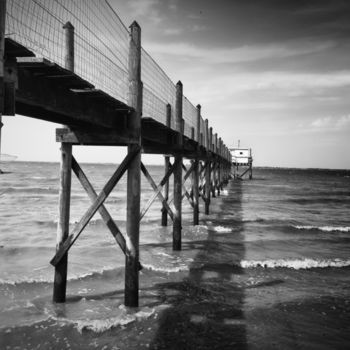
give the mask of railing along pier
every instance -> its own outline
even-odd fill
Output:
[[[185,197],[193,208],[193,224],[198,225],[200,219],[199,204],[203,199],[205,214],[209,214],[211,199],[217,196],[230,177],[231,171],[231,154],[219,136],[202,116],[202,106],[194,107],[183,94],[183,84],[179,81],[175,86],[165,73],[141,46],[141,27],[135,22],[127,29],[105,0],[99,0],[66,2],[57,0],[51,9],[46,1],[0,0],[1,9],[0,34],[1,43],[0,72],[0,96],[1,116],[19,114],[64,125],[56,130],[56,140],[61,143],[61,168],[60,172],[59,217],[57,232],[57,251],[51,262],[55,269],[53,301],[64,302],[66,298],[68,252],[97,211],[125,255],[125,305],[138,307],[139,293],[139,271],[142,267],[139,261],[139,235],[142,219],[156,198],[162,202],[161,224],[166,227],[172,220],[173,230],[173,250],[181,250],[182,206]],[[114,146],[127,146],[127,155],[99,194],[96,192],[73,154],[75,145]],[[104,202],[125,173],[127,173],[127,207],[126,232],[122,233],[105,207]],[[72,170],[90,198],[91,204],[75,227],[69,233],[69,222]],[[142,153],[161,154],[165,156],[164,177],[157,185],[142,162]],[[146,177],[154,193],[145,206],[140,209],[141,173]],[[173,177],[173,193],[169,193],[169,182]],[[190,166],[186,168],[183,159],[190,160]],[[108,42],[103,41],[104,34],[109,33]],[[191,190],[186,189],[186,185],[191,179]],[[94,8],[95,16],[88,15]]]

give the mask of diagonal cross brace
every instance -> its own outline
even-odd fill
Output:
[[[188,178],[191,174],[193,170],[194,166],[194,162],[188,170],[183,179],[183,184],[184,184]],[[182,196],[183,199],[186,194],[187,193],[189,197],[189,195],[186,188],[182,185],[183,189],[185,189],[185,192]],[[173,200],[173,194],[170,199],[169,197],[169,205]],[[187,171],[186,166],[185,168],[183,164],[183,169],[184,167]]]
[[[145,206],[142,210],[140,214],[140,220],[142,219],[148,210],[151,205],[154,201],[156,197],[158,197],[167,211],[172,220],[173,220],[174,217],[173,212],[165,199],[162,194],[161,191],[163,187],[173,172],[174,168],[174,166],[170,166],[167,172],[162,180],[158,186],[156,184],[147,170],[143,163],[141,163],[141,169],[147,179],[151,185],[155,193],[154,194],[149,200]]]
[[[241,178],[250,170],[250,169],[249,168],[247,169],[240,175],[237,176]]]
[[[111,192],[115,186],[124,174],[131,162],[134,158],[140,151],[140,147],[139,147],[128,154],[118,168],[104,187],[101,192],[96,198],[89,208],[80,221],[75,227],[72,232],[67,238],[57,251],[55,255],[50,262],[54,266],[56,266],[74,243],[94,215],[100,208]]]

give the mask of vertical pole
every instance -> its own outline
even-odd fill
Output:
[[[249,179],[252,180],[252,153],[250,148],[249,153],[249,162],[250,166]]]
[[[182,152],[183,138],[182,131],[183,127],[182,112],[183,86],[180,80],[176,86],[176,97],[175,120],[176,130],[179,134],[178,141],[178,150],[175,156],[174,169],[174,208],[173,233],[173,250],[181,250],[182,208]]]
[[[171,105],[167,103],[166,110],[166,126],[170,128],[171,126]],[[166,209],[164,205],[163,204],[162,210],[162,214],[161,225],[163,226],[167,226],[168,218],[167,210]],[[168,201],[169,197],[169,181],[168,179],[164,185],[164,198],[167,202]],[[170,161],[170,157],[169,156],[165,156],[165,174],[168,172],[169,168]]]
[[[210,161],[211,153],[211,146],[209,133],[208,124],[208,119],[205,120],[206,126],[206,133],[207,137],[206,142],[206,160],[205,181],[205,199],[206,197],[205,204],[205,214],[208,215],[209,213],[210,199],[211,195],[210,190],[211,173],[210,175],[211,165]]]
[[[213,129],[211,126],[209,129],[209,137],[210,147],[212,154],[213,161],[212,162],[210,172],[210,187],[211,195],[214,199],[215,197],[215,192],[214,181],[215,167],[214,154],[213,135]]]
[[[65,50],[66,48],[65,57],[65,68],[73,72],[74,72],[74,28],[71,22],[67,22],[63,27],[64,30],[65,28]]]
[[[70,201],[71,185],[71,173],[72,151],[72,144],[68,143],[61,143],[61,158],[60,173],[59,196],[59,216],[57,230],[56,252],[58,250],[67,238],[69,234]],[[61,303],[65,302],[66,298],[67,273],[68,263],[68,255],[67,252],[58,265],[55,266],[54,286],[53,293],[53,301],[57,303]]]
[[[214,184],[213,188],[214,194],[216,194],[215,192],[218,188],[218,166],[219,162],[218,151],[218,135],[219,134],[215,133],[214,138],[214,146],[215,158],[216,160],[214,164],[214,172],[213,176]]]
[[[57,230],[56,252],[58,250],[67,238],[69,234],[70,203],[71,189],[71,175],[72,153],[72,143],[61,143],[60,181],[59,188],[59,216]],[[68,263],[68,256],[67,252],[60,262],[55,268],[53,295],[53,301],[57,303],[61,303],[65,302],[66,298],[67,273]],[[74,70],[74,28],[70,22],[67,22],[63,27],[65,30],[65,48],[66,52],[65,61],[65,68],[73,72]]]
[[[128,126],[136,143],[128,144],[128,153],[139,151],[129,166],[127,174],[127,207],[126,230],[126,252],[125,275],[125,280],[124,301],[126,306],[137,307],[139,300],[139,271],[138,267],[139,261],[139,239],[140,217],[141,168],[141,126],[142,104],[141,60],[141,28],[135,20],[130,27],[129,52],[129,87],[128,104],[135,109],[129,117]]]
[[[217,188],[218,192],[218,196],[220,196],[221,185],[222,183],[221,179],[222,173],[222,142],[221,138],[219,138],[218,145],[218,153],[219,157],[218,166],[218,184]]]
[[[0,0],[0,163],[1,161],[1,130],[3,125],[2,122],[2,118],[4,103],[4,58],[5,53],[4,51],[5,35],[5,31],[6,9],[6,0]],[[0,175],[2,172],[0,167],[0,169]]]
[[[193,225],[198,225],[199,223],[199,161],[200,141],[201,132],[200,134],[201,111],[201,107],[198,103],[197,108],[197,129],[196,136],[198,145],[197,146],[197,155],[194,162],[193,177],[193,200],[194,204],[193,211]]]

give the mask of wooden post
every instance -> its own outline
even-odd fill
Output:
[[[5,53],[4,51],[5,35],[5,31],[6,9],[6,0],[0,0],[0,163],[1,161],[1,130],[3,125],[2,122],[2,117],[4,105],[4,63],[5,65],[4,58]],[[0,175],[2,172],[1,167],[0,169]]]
[[[217,185],[218,181],[218,159],[219,161],[218,152],[217,142],[218,140],[218,135],[219,134],[215,133],[213,143],[214,141],[214,147],[215,157],[216,161],[214,162],[213,169],[213,193],[214,193],[213,197],[215,197],[217,195],[216,191],[218,187]]]
[[[183,87],[181,81],[179,81],[176,86],[176,98],[175,119],[175,123],[176,129],[179,133],[178,142],[177,148],[178,148],[176,156],[175,154],[174,171],[174,204],[175,210],[174,210],[173,233],[173,250],[181,250],[181,242],[182,208],[182,147],[183,143],[182,126],[183,128],[182,111]]]
[[[249,179],[252,180],[252,152],[250,148],[249,153]]]
[[[214,181],[215,171],[214,150],[215,152],[213,141],[214,143],[213,136],[213,129],[211,126],[209,129],[209,139],[210,147],[212,154],[213,162],[212,160],[210,171],[210,189],[211,195],[214,199],[215,197],[215,192]]]
[[[208,119],[205,120],[206,126],[206,133],[207,137],[206,142],[206,158],[207,156],[205,168],[206,166],[205,179],[205,214],[208,215],[209,213],[210,199],[211,195],[210,186],[211,173],[210,175],[211,169],[211,164],[209,158],[211,155],[211,146],[209,133],[208,124]]]
[[[72,144],[68,143],[61,143],[61,159],[59,193],[59,216],[57,230],[56,252],[58,250],[67,238],[69,234],[70,201],[71,185],[71,175],[72,153]],[[53,301],[59,303],[65,302],[66,298],[67,271],[68,263],[68,256],[67,252],[57,266],[55,266],[55,271],[53,295]]]
[[[72,143],[61,143],[60,181],[59,188],[59,214],[57,230],[56,251],[61,247],[69,235],[70,202],[71,190],[72,149]],[[60,262],[55,266],[55,270],[53,294],[53,301],[59,303],[65,302],[66,298],[67,273],[68,263],[68,253],[66,253]],[[65,52],[65,68],[73,72],[74,72],[74,28],[70,22],[67,22],[63,27],[65,30]]]
[[[218,177],[217,175],[218,182],[217,186],[218,196],[220,196],[221,187],[222,181],[221,182],[222,170],[222,143],[221,136],[218,141],[218,154],[219,158],[218,165]]]
[[[73,72],[74,72],[74,28],[71,22],[67,22],[63,27],[65,30],[65,51],[66,49],[65,56],[65,68]]]
[[[171,105],[167,103],[166,110],[166,126],[170,128],[171,126]],[[161,225],[163,226],[167,226],[167,220],[168,216],[166,208],[165,208],[163,204],[162,210],[162,214]],[[167,202],[168,201],[169,197],[169,181],[168,179],[164,185],[164,198]],[[170,156],[165,156],[165,174],[167,174],[169,169],[170,160]]]
[[[135,109],[128,119],[128,126],[135,143],[129,144],[128,149],[129,154],[139,150],[128,168],[127,179],[127,202],[126,235],[126,253],[125,276],[125,283],[124,300],[126,306],[137,307],[139,299],[139,271],[138,267],[139,257],[139,238],[140,216],[141,169],[141,153],[140,149],[141,143],[141,126],[142,104],[141,62],[141,28],[135,20],[130,27],[129,54],[129,86],[128,105]]]
[[[201,111],[201,107],[198,103],[197,108],[197,128],[196,132],[197,146],[197,156],[194,161],[193,180],[193,200],[194,204],[193,213],[193,225],[198,225],[199,223],[199,161],[200,141],[201,132],[200,134]]]

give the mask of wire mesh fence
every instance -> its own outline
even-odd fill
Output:
[[[107,0],[7,0],[6,31],[5,35],[33,51],[36,55],[41,56],[64,67],[65,55],[65,33],[62,25],[70,21],[75,29],[75,73],[110,95],[123,102],[127,103],[128,87],[128,71],[129,31],[120,19]],[[175,130],[175,111],[176,87],[169,77],[146,51],[142,48],[141,53],[142,67],[141,72],[141,78],[143,82],[143,117],[148,117],[166,125],[166,107],[169,103],[171,107],[171,128]],[[184,134],[190,138],[194,135],[194,139],[206,145],[207,135],[204,121],[201,117],[200,130],[203,140],[197,140],[197,109],[187,98],[183,97]]]
[[[122,101],[127,103],[128,79],[128,59],[129,33],[127,29],[106,1],[94,0],[85,1],[81,0],[7,0],[6,36],[16,41],[30,49],[36,54],[64,67],[65,45],[65,36],[63,26],[67,21],[71,22],[75,29],[75,72],[93,84],[99,89]]]
[[[141,68],[141,78],[144,87],[143,104],[143,116],[152,118],[166,125],[166,105],[170,103],[172,112],[171,123],[171,127],[175,128],[174,114],[175,110],[176,87],[171,80],[166,74],[147,52],[142,48],[141,53],[142,70]]]

